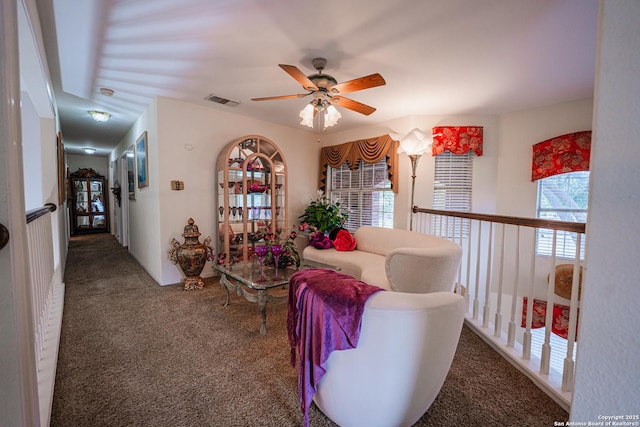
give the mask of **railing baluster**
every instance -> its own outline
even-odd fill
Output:
[[[490,300],[492,268],[491,269],[492,259],[492,252],[493,230],[493,222],[489,222],[489,233],[487,245],[487,259],[485,279],[485,298],[483,310],[483,327],[488,329],[490,310]]]
[[[548,374],[550,365],[551,347],[550,343],[553,320],[554,293],[555,279],[555,267],[557,243],[557,230],[553,230],[552,252],[551,257],[551,263],[547,289],[546,315],[545,324],[545,339],[542,350],[540,369],[540,374]]]
[[[461,260],[459,264],[457,284],[457,293],[462,296],[462,264],[463,266],[462,259]],[[462,222],[464,221],[460,218],[459,236],[458,243],[459,244],[462,249],[463,247],[463,227]],[[455,218],[454,216],[454,230],[455,228]],[[455,233],[454,231],[454,235],[455,237]]]
[[[445,224],[445,229],[444,233],[445,233],[442,237],[447,238],[445,239],[450,239],[449,234],[449,216],[447,216],[444,218]]]
[[[579,293],[581,281],[580,272],[580,262],[581,234],[577,232],[576,247],[576,253],[574,259],[570,307],[569,318],[569,328],[567,340],[567,350],[566,357],[564,361],[562,388],[563,391],[573,391],[574,375],[574,362],[573,357],[574,345],[576,337],[576,333],[579,299]]]
[[[473,306],[473,319],[476,320],[478,319],[479,303],[478,297],[480,290],[479,291],[480,276],[480,258],[481,250],[482,222],[478,220],[478,235],[476,257],[476,269],[475,288]]]
[[[531,330],[533,313],[534,291],[535,266],[536,256],[536,244],[535,237],[536,231],[534,228],[534,235],[532,241],[531,255],[529,276],[528,301],[526,315],[526,327],[523,339],[523,353],[522,358],[525,360],[530,360],[531,356],[532,338]]]
[[[459,244],[466,253],[466,282],[464,276],[462,262],[457,272],[456,291],[461,292],[462,286],[466,285],[465,298],[468,312],[465,322],[504,356],[508,360],[525,371],[533,378],[537,378],[536,384],[567,410],[569,410],[574,380],[574,372],[577,325],[579,321],[579,305],[581,242],[585,232],[585,224],[561,221],[415,208],[418,217],[432,216],[429,220],[430,234],[438,235]],[[566,356],[562,364],[557,348],[564,354],[564,343],[553,335],[553,309],[555,300],[559,300],[554,288],[556,261],[572,243],[566,233],[577,233],[571,300],[568,319],[569,327]],[[549,239],[548,231],[553,231],[552,254],[550,258],[538,257],[537,250],[538,230],[544,230]],[[534,308],[536,294],[540,298],[546,298],[547,313],[545,319],[533,319],[539,308]],[[520,290],[520,274],[524,265],[520,265],[527,254],[530,255],[528,279]],[[503,317],[510,308],[510,313],[506,343],[501,338]],[[509,229],[504,225],[515,225],[515,251],[510,251],[511,235],[507,236]],[[535,272],[541,265],[535,265],[537,261],[545,264],[551,262],[548,276]],[[532,329],[540,327],[543,320],[546,326],[543,334],[537,335]],[[503,282],[508,274],[515,274],[510,285]],[[545,335],[542,349],[534,337]],[[565,243],[560,241],[558,231],[564,231]],[[502,224],[500,237],[494,224]],[[531,230],[532,234],[523,234],[522,227]],[[519,302],[527,298],[526,310]],[[494,264],[499,269],[497,277],[492,268]],[[481,302],[483,306],[482,320],[479,311]],[[474,266],[475,262],[475,284],[472,279]],[[524,237],[531,238],[531,243],[525,242]],[[470,221],[466,232],[465,221]],[[543,286],[547,286],[543,295]],[[460,233],[456,239],[455,232]],[[488,232],[489,237],[482,236]]]
[[[511,314],[508,330],[507,345],[509,347],[515,347],[516,327],[515,320],[517,303],[519,272],[520,263],[519,259],[520,253],[520,226],[516,226],[516,240],[515,244],[516,248],[514,256],[515,272],[512,289]]]
[[[505,224],[502,224],[502,232],[500,248],[500,254],[498,270],[498,287],[497,304],[494,325],[494,336],[499,337],[501,336],[502,314],[501,315],[502,304],[503,282],[504,251],[505,241]]]
[[[472,230],[472,221],[467,219],[466,220],[468,225],[467,246],[467,265],[466,270],[467,282],[465,296],[465,306],[468,313],[469,307],[469,296],[471,288],[471,252]]]

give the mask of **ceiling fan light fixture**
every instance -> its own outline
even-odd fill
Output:
[[[279,67],[301,84],[303,88],[309,92],[305,94],[285,95],[256,98],[252,98],[253,101],[263,101],[301,98],[312,94],[313,100],[298,114],[302,120],[299,124],[314,128],[314,121],[318,121],[317,127],[325,129],[335,125],[342,116],[331,103],[367,116],[377,110],[372,107],[348,98],[333,96],[333,94],[350,93],[387,84],[381,75],[377,73],[340,83],[333,77],[322,72],[328,62],[323,58],[316,58],[311,62],[318,73],[307,76],[294,65],[279,64]]]
[[[326,111],[324,117],[324,126],[325,128],[329,127],[334,126],[341,117],[340,113],[333,105],[329,105],[326,109]]]
[[[308,103],[300,112],[299,117],[303,120],[299,123],[306,126],[312,128],[314,127],[313,123],[314,113],[315,108],[313,104],[314,103]]]
[[[91,110],[88,112],[95,121],[103,123],[107,121],[108,121],[111,116],[111,114],[110,113],[93,110]]]

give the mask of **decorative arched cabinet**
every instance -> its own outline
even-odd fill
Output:
[[[267,138],[257,135],[248,135],[234,141],[225,147],[219,155],[216,166],[216,181],[217,201],[216,212],[218,229],[217,242],[218,263],[222,258],[227,265],[235,261],[248,261],[253,256],[253,248],[261,242],[262,233],[268,227],[283,239],[289,232],[287,201],[287,169],[285,159],[278,147]]]

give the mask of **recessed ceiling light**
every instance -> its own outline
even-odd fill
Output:
[[[92,110],[88,112],[94,120],[98,122],[104,122],[108,121],[111,116],[111,114],[106,112]]]
[[[115,92],[114,90],[107,88],[100,88],[100,93],[106,96],[113,96]]]
[[[97,149],[91,148],[83,148],[83,151],[88,154],[94,154],[96,150]]]

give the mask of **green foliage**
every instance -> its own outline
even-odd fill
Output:
[[[303,215],[298,218],[302,224],[306,224],[310,227],[322,232],[329,232],[335,228],[344,226],[348,218],[348,214],[342,210],[339,202],[331,202],[322,191],[318,191],[318,197],[312,200],[305,210]]]

